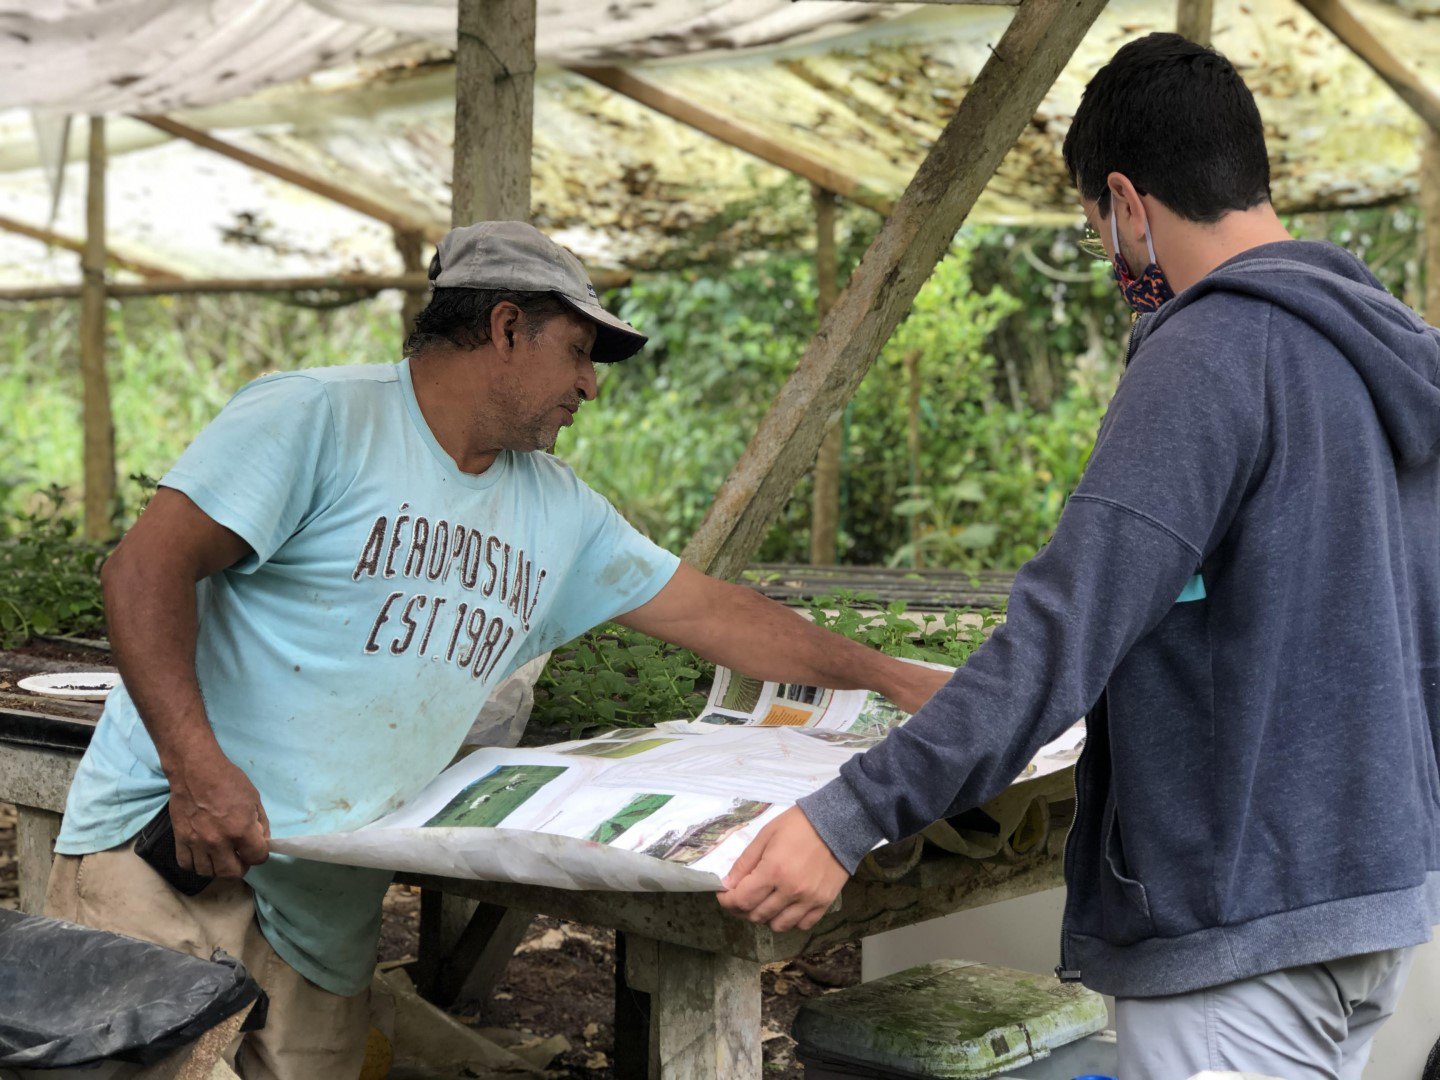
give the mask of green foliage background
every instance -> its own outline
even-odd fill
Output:
[[[1077,249],[1078,231],[966,228],[924,288],[845,413],[840,555],[849,563],[1014,569],[1044,544],[1081,473],[1114,384],[1128,321],[1106,269]],[[598,402],[563,436],[557,451],[641,529],[671,550],[682,547],[815,330],[815,279],[810,253],[788,249],[757,253],[738,265],[699,267],[644,277],[608,299],[653,339],[643,355],[605,373]],[[236,389],[266,371],[339,364],[394,362],[401,337],[394,299],[321,310],[257,297],[197,297],[111,302],[108,337],[120,475],[135,478],[114,514],[122,529],[140,506],[147,476],[160,476]],[[81,445],[76,303],[0,306],[0,648],[43,634],[95,635],[104,629],[96,571],[106,549],[76,539]],[[571,722],[581,701],[602,721],[684,715],[710,675],[695,658],[609,626],[589,635],[557,658],[542,686],[539,715],[555,725]],[[1411,206],[1300,218],[1290,223],[1297,235],[1336,240],[1366,259],[1388,288],[1414,306],[1422,294],[1419,218]],[[882,609],[876,624],[855,622],[854,605],[841,602],[840,630],[895,650],[938,650],[956,663],[974,643],[958,629],[918,640],[901,613]],[[801,483],[759,553],[764,562],[807,559],[811,492],[808,478]],[[874,234],[874,216],[854,209],[841,216],[840,277],[846,278]],[[919,374],[920,454],[910,457],[908,358]]]

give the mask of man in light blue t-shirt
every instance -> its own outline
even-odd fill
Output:
[[[240,957],[272,997],[268,1024],[243,1040],[237,1060],[242,1076],[354,1080],[363,1054],[366,998],[389,873],[268,856],[269,837],[359,828],[414,795],[451,760],[490,690],[518,666],[610,618],[761,678],[876,689],[912,712],[944,681],[943,674],[897,662],[822,629],[748,589],[710,579],[645,539],[546,450],[597,388],[593,363],[621,361],[639,350],[646,338],[602,308],[580,263],[527,224],[493,221],[453,231],[441,241],[429,272],[435,289],[399,364],[322,369],[268,376],[242,389],[181,457],[102,572],[111,638],[125,685],[111,697],[71,790],[46,911],[205,956],[219,946]],[[165,877],[135,852],[135,837],[168,806],[176,864]],[[186,872],[217,879],[186,896]]]

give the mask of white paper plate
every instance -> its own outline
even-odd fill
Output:
[[[60,698],[90,700],[103,700],[120,682],[118,674],[111,672],[65,672],[33,675],[20,680],[17,684],[19,688],[38,694]]]

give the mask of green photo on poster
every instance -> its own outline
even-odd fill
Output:
[[[562,766],[514,765],[499,766],[461,790],[444,809],[426,822],[426,827],[495,827],[549,782],[568,770]]]
[[[673,795],[653,794],[641,794],[634,798],[616,814],[603,822],[586,838],[593,842],[608,844],[638,823],[653,814],[672,800]]]

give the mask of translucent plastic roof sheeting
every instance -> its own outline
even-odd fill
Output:
[[[846,25],[891,17],[913,9],[916,5],[842,2],[831,0],[622,0],[601,6],[593,0],[539,0],[537,15],[537,54],[541,60],[559,63],[668,57],[712,50],[752,49],[843,29]],[[454,47],[457,9],[454,0],[310,0],[315,6],[350,20],[419,36]]]
[[[576,75],[550,69],[536,81],[534,218],[592,264],[651,269],[809,243],[814,227],[803,183]],[[642,65],[644,77],[794,147],[890,196],[898,196],[985,62],[1011,14],[1005,8],[929,8],[827,39]],[[110,235],[114,248],[190,275],[210,277],[322,274],[352,269],[394,273],[401,267],[388,229],[372,220],[121,117],[108,124]],[[1215,44],[1238,64],[1258,99],[1269,138],[1276,202],[1283,209],[1369,205],[1410,195],[1417,184],[1419,122],[1381,81],[1291,0],[1218,0]],[[381,74],[364,64],[177,116],[184,121],[443,227],[448,218],[454,83],[450,68],[419,61]],[[971,220],[1072,224],[1078,217],[1060,159],[1059,147],[1088,77],[1125,41],[1171,24],[1173,8],[1152,0],[1112,0],[982,196]],[[1415,71],[1440,88],[1440,17],[1424,17],[1440,0],[1411,0],[1410,10],[1372,0],[1349,0],[1351,8]],[[0,114],[0,214],[42,224],[49,206],[28,113]],[[37,265],[42,245],[0,233],[0,283],[77,280],[76,257],[64,251]],[[74,237],[83,233],[84,165],[72,162],[56,229]],[[85,124],[77,119],[70,152],[83,154]]]
[[[82,113],[157,112],[217,104],[348,61],[378,56],[402,44],[426,40],[454,48],[456,0],[40,0],[23,9],[0,11],[0,106]],[[897,14],[906,6],[813,0],[613,0],[602,7],[593,0],[540,0],[537,15],[537,54],[540,60],[562,63],[681,55],[701,51],[767,45]]]
[[[40,0],[25,7],[0,11],[0,107],[21,107],[77,113],[153,112],[207,104],[240,97],[267,86],[290,82],[345,60],[377,55],[413,38],[367,24],[345,21],[301,0]]]

